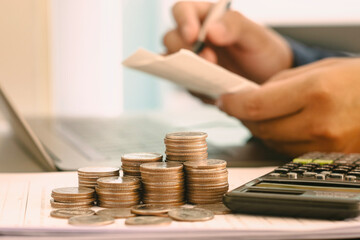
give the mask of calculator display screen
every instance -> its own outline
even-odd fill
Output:
[[[345,192],[360,193],[360,188],[340,187],[334,187],[336,186],[328,187],[324,186],[308,185],[287,184],[277,183],[263,182],[260,182],[260,183],[256,185],[256,187],[273,188],[289,189],[296,190],[314,190],[318,191]]]

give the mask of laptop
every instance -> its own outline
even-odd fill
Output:
[[[163,140],[166,133],[176,131],[210,131],[214,141],[208,141],[209,157],[228,159],[232,158],[233,150],[225,151],[226,146],[238,146],[244,144],[249,137],[249,133],[235,120],[230,119],[223,114],[219,119],[219,113],[211,113],[209,117],[199,113],[189,114],[186,124],[177,117],[152,112],[148,114],[125,114],[119,118],[100,119],[50,118],[44,118],[26,119],[17,111],[0,85],[0,108],[11,125],[14,133],[20,145],[26,148],[43,168],[48,171],[63,170],[74,170],[84,166],[121,166],[121,154],[133,152],[153,152],[164,153],[165,148]],[[171,124],[172,120],[181,121],[182,124]],[[195,115],[203,117],[199,119]]]

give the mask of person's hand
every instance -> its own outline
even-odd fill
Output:
[[[234,116],[243,121],[246,126],[250,129],[253,135],[260,138],[268,145],[273,148],[291,155],[296,155],[310,151],[338,151],[347,153],[360,151],[360,58],[338,59],[324,60],[291,70],[285,71],[275,76],[259,88],[252,91],[223,95],[218,102],[219,107],[228,114]]]
[[[292,52],[286,41],[279,35],[271,30],[257,24],[251,21],[238,12],[230,10],[226,12],[222,18],[217,22],[209,26],[207,33],[207,46],[199,55],[208,60],[218,64],[237,74],[241,75],[256,82],[261,83],[280,71],[291,67],[292,63]],[[197,38],[202,22],[212,6],[212,3],[202,2],[178,2],[173,8],[173,14],[177,24],[176,28],[165,35],[164,40],[168,53],[173,53],[182,48],[191,49]]]

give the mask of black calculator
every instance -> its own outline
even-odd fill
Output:
[[[239,213],[278,216],[298,217],[327,219],[341,219],[352,218],[358,216],[360,212],[360,154],[327,153],[317,152],[312,152],[303,155],[261,177],[255,179],[225,194],[223,200],[225,205],[233,211]]]

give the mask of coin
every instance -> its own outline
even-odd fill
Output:
[[[156,153],[148,153],[144,152],[146,153],[134,153],[124,154],[121,158],[123,159],[121,160],[126,160],[130,161],[135,160],[135,161],[140,160],[144,161],[149,160],[149,161],[158,160],[162,160],[163,156],[162,154]]]
[[[106,225],[114,223],[115,219],[114,218],[109,216],[92,215],[90,216],[76,216],[69,218],[68,223],[72,225],[81,226],[99,226]]]
[[[125,220],[125,224],[128,225],[168,225],[170,224],[172,220],[171,219],[167,217],[149,216],[141,216],[137,217],[128,218]]]
[[[79,173],[88,174],[101,174],[114,173],[118,173],[120,169],[116,167],[82,167],[84,168],[79,168],[78,171]]]
[[[214,214],[212,211],[204,209],[198,208],[179,208],[168,211],[168,215],[173,219],[179,221],[186,221],[190,222],[201,221],[205,221],[210,220],[214,218]]]
[[[164,171],[169,172],[176,171],[180,171],[183,169],[183,165],[181,164],[174,163],[160,162],[156,162],[152,163],[145,163],[140,166],[140,170],[143,171],[152,171],[150,172],[156,171],[160,172]]]
[[[184,166],[188,168],[204,169],[225,168],[226,166],[226,161],[218,159],[206,159],[208,160],[193,162],[188,162],[184,163]]]
[[[170,209],[169,207],[164,205],[146,204],[141,204],[143,205],[138,205],[131,208],[131,212],[136,214],[139,215],[162,215],[168,212]]]
[[[228,208],[222,203],[217,203],[213,204],[199,204],[194,207],[196,207],[212,211],[215,215],[220,215],[232,213],[230,212],[232,211]]]
[[[93,196],[94,192],[95,192],[94,190],[89,188],[73,187],[66,187],[64,188],[57,188],[52,190],[52,194],[56,196],[65,196],[63,197],[70,196],[78,196],[76,197],[85,196]]]
[[[60,209],[51,211],[50,216],[58,218],[69,218],[74,216],[85,215],[94,215],[95,213],[93,210],[89,209],[83,209],[79,208],[77,209],[67,208],[65,209]]]
[[[94,202],[89,202],[81,203],[83,202],[73,203],[66,203],[53,201],[55,200],[53,199],[50,200],[51,207],[56,208],[88,208],[92,207],[93,203]]]
[[[196,139],[204,139],[208,137],[207,133],[201,132],[172,132],[174,133],[170,133],[166,134],[166,139],[176,139],[174,140],[182,139],[180,140],[187,139],[193,140]]]
[[[103,209],[96,212],[97,215],[105,216],[109,216],[115,218],[124,218],[135,217],[136,215],[132,213],[130,208],[113,208],[109,209]]]
[[[97,181],[98,185],[101,186],[109,186],[114,187],[124,185],[128,186],[131,185],[139,185],[140,181],[138,178],[127,176],[123,176],[125,177],[113,177],[99,178]]]

